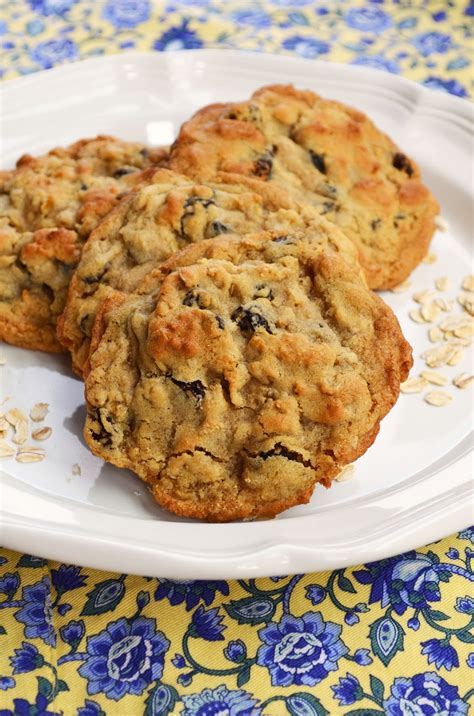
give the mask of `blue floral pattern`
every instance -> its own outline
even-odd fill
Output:
[[[335,712],[347,716],[405,716],[409,714],[467,714],[474,691],[467,686],[466,672],[474,667],[473,534],[471,529],[460,532],[455,545],[442,543],[358,567],[314,575],[279,576],[268,580],[212,581],[155,579],[102,574],[69,565],[51,564],[31,556],[7,556],[0,560],[0,614],[12,616],[0,622],[0,640],[6,640],[14,624],[23,637],[7,643],[5,658],[0,655],[0,703],[7,704],[0,716],[51,716],[64,712],[64,704],[75,703],[74,716],[109,716],[143,707],[144,716],[268,716],[284,712],[294,716],[326,716]],[[457,594],[452,598],[451,583],[456,583]],[[30,678],[28,691],[20,684]]]
[[[136,713],[151,716],[268,716],[285,713],[295,716],[350,716],[465,715],[473,701],[472,674],[474,667],[474,527],[434,545],[361,566],[314,575],[278,576],[267,580],[243,579],[237,582],[157,579],[102,573],[5,551],[0,554],[0,716],[111,716]],[[310,59],[338,61],[407,76],[432,89],[465,98],[472,93],[472,55],[470,45],[474,2],[463,0],[436,4],[411,0],[263,0],[258,3],[216,0],[133,0],[19,0],[6,4],[0,26],[0,76],[13,77],[83,58],[128,49],[165,51],[218,47],[287,53]]]
[[[0,60],[0,77],[28,73],[85,57],[131,49],[165,51],[209,47],[238,48],[254,51],[284,52],[310,59],[320,58],[362,66],[407,76],[433,89],[464,97],[472,93],[473,83],[471,41],[474,4],[468,0],[456,0],[431,7],[427,1],[415,0],[262,0],[254,4],[247,0],[107,0],[97,3],[87,0],[17,0],[8,4],[0,28],[5,59]]]

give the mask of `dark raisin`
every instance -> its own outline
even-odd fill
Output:
[[[404,171],[410,178],[413,174],[414,170],[408,158],[402,152],[396,152],[393,158],[393,167],[401,171]]]
[[[321,214],[323,215],[328,213],[333,210],[334,210],[335,206],[336,206],[334,202],[332,202],[326,201],[328,202],[323,202],[322,207]]]
[[[90,314],[87,314],[81,318],[79,326],[80,326],[80,330],[87,335],[89,335],[89,325]]]
[[[272,289],[264,284],[260,284],[256,286],[256,291],[253,297],[254,300],[260,298],[264,298],[270,301],[274,301],[274,295]]]
[[[254,169],[253,173],[257,176],[262,178],[266,180],[270,180],[273,166],[273,154],[272,150],[269,150],[258,159],[254,164]]]
[[[325,174],[327,170],[325,162],[325,155],[323,154],[317,153],[310,149],[309,152],[311,160],[313,164],[317,169],[320,173]]]
[[[100,273],[95,276],[88,276],[83,279],[84,283],[88,285],[93,285],[91,284],[99,283],[107,271],[108,270],[108,266],[106,266]]]
[[[337,188],[334,186],[327,183],[322,184],[318,185],[317,190],[320,194],[329,198],[335,198],[337,195]]]
[[[190,289],[185,295],[183,299],[182,304],[190,307],[196,305],[201,309],[205,309],[207,307],[202,300],[202,294],[196,289]]]
[[[114,172],[113,177],[115,178],[119,178],[126,175],[133,173],[137,171],[135,167],[121,167]]]
[[[236,322],[240,329],[244,333],[254,333],[257,328],[262,328],[270,334],[273,334],[267,319],[254,307],[245,308],[240,306],[231,314],[231,319]]]
[[[381,223],[381,219],[376,219],[371,221],[371,227],[374,231],[379,227]]]
[[[183,208],[186,210],[190,208],[193,208],[195,204],[201,204],[205,208],[215,203],[212,199],[204,199],[198,196],[191,196],[184,202]],[[191,213],[193,212],[188,212]]]
[[[294,245],[294,242],[290,240],[290,237],[286,236],[278,236],[271,240],[275,243],[289,245]]]
[[[82,191],[86,191],[88,189],[88,185],[84,183],[81,183],[80,190]]]
[[[220,329],[224,329],[225,328],[225,324],[224,320],[220,315],[216,314],[215,318]]]
[[[149,155],[149,150],[146,148],[144,148],[140,150],[140,155],[143,157],[148,157]]]
[[[213,238],[219,235],[224,234],[229,232],[228,227],[224,224],[218,221],[212,221],[207,230],[207,238]]]
[[[104,447],[110,447],[112,444],[112,437],[103,424],[100,413],[98,409],[91,409],[89,412],[89,416],[91,420],[95,422],[94,428],[98,428],[91,431],[91,435],[94,440],[99,443]],[[114,422],[108,415],[106,419],[110,422]]]
[[[312,464],[309,460],[305,460],[303,456],[299,453],[293,450],[288,449],[282,443],[277,443],[274,447],[269,450],[265,452],[259,453],[258,457],[264,460],[273,457],[283,457],[289,460],[297,462],[307,467],[312,468]]]
[[[166,378],[167,377],[178,387],[186,393],[190,393],[196,400],[199,406],[200,405],[205,396],[205,387],[201,381],[199,380],[188,382],[180,381],[172,377],[171,374],[167,374]]]

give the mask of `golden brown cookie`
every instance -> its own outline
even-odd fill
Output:
[[[93,452],[112,464],[132,469],[145,481],[158,503],[179,515],[214,521],[273,516],[292,506],[309,501],[316,482],[328,486],[342,468],[365,452],[377,435],[380,421],[394,404],[412,363],[410,349],[392,312],[340,255],[315,240],[311,231],[289,232],[285,235],[264,232],[244,237],[229,236],[190,245],[144,279],[136,294],[109,294],[97,315],[86,381],[87,418],[84,437]]]
[[[70,285],[65,311],[58,323],[58,335],[62,344],[70,350],[76,372],[81,374],[88,356],[92,327],[99,303],[114,289],[130,293],[148,272],[168,258],[173,252],[191,243],[231,232],[242,234],[262,229],[285,231],[311,228],[318,240],[344,254],[350,262],[357,263],[357,255],[353,245],[333,225],[321,218],[313,207],[297,202],[280,187],[237,175],[220,175],[204,185],[165,169],[156,172],[148,185],[124,198],[119,204],[92,233],[83,250],[82,257]]]
[[[419,167],[407,156],[361,112],[334,101],[324,99],[310,91],[300,91],[291,86],[274,85],[260,89],[247,102],[210,105],[200,110],[184,124],[171,150],[169,167],[205,181],[219,171],[236,172],[283,186],[300,199],[314,204],[355,243],[370,288],[389,289],[404,280],[425,255],[434,230],[434,221],[439,206],[421,180]]]
[[[161,162],[165,156],[163,150],[149,150],[141,144],[125,142],[105,135],[89,140],[82,140],[66,148],[58,148],[41,157],[22,156],[14,170],[0,173],[0,339],[27,348],[56,352],[63,350],[56,337],[55,331],[56,321],[64,306],[69,280],[80,256],[82,246],[91,231],[116,203],[119,197],[145,179],[142,170]]]

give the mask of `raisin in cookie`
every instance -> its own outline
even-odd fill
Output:
[[[171,150],[169,167],[205,181],[220,170],[240,173],[284,186],[300,198],[317,205],[329,220],[337,224],[355,244],[370,288],[381,289],[393,287],[405,279],[426,253],[433,231],[438,205],[421,180],[418,166],[410,159],[362,113],[338,102],[327,100],[309,91],[299,91],[290,86],[271,86],[260,89],[246,102],[215,105],[203,108],[184,124]]]
[[[380,421],[395,402],[412,363],[410,347],[403,338],[395,315],[336,251],[325,250],[309,231],[286,234],[264,232],[244,237],[222,237],[188,246],[144,279],[137,292],[128,296],[117,292],[108,296],[97,313],[86,381],[87,418],[84,437],[92,451],[112,464],[132,469],[145,481],[159,504],[179,515],[215,521],[274,516],[284,509],[309,500],[316,482],[328,486],[344,465],[362,455],[377,436]]]
[[[56,337],[55,328],[57,318],[63,310],[69,281],[80,257],[82,245],[98,222],[117,203],[118,197],[147,178],[141,171],[163,161],[165,154],[163,150],[150,150],[140,144],[125,142],[111,137],[101,136],[91,140],[82,140],[66,148],[58,148],[41,157],[23,156],[17,163],[16,169],[0,173],[0,339],[19,346],[53,352],[63,350]]]
[[[82,257],[70,285],[65,311],[58,323],[58,335],[60,340],[71,352],[75,371],[80,375],[88,356],[91,332],[96,312],[100,303],[113,288],[130,293],[148,272],[168,258],[172,253],[188,244],[230,232],[242,234],[262,229],[282,231],[311,228],[319,240],[345,254],[349,261],[357,263],[355,247],[334,226],[320,217],[314,207],[303,205],[293,199],[280,187],[236,175],[221,175],[206,184],[201,184],[165,169],[156,172],[148,185],[124,198],[119,204],[92,233],[83,250]]]

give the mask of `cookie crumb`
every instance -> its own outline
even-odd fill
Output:
[[[450,282],[448,277],[444,276],[440,277],[435,280],[435,287],[440,291],[445,291],[449,289],[450,287]]]
[[[424,396],[424,400],[429,404],[436,407],[443,407],[448,405],[452,400],[452,396],[442,391],[431,391]]]
[[[436,262],[438,258],[436,254],[432,252],[428,252],[423,259],[423,263],[431,265],[435,263]]]
[[[439,341],[443,339],[443,333],[439,328],[438,326],[433,326],[435,327],[430,328],[428,333],[429,339],[430,341],[434,343]]]
[[[422,371],[420,375],[423,379],[429,383],[440,386],[444,386],[448,384],[448,378],[440,373],[433,371],[425,370],[427,371]]]
[[[355,477],[355,464],[350,464],[345,466],[341,472],[335,478],[336,482],[343,482],[351,480]]]
[[[444,232],[448,231],[449,227],[449,225],[447,221],[440,215],[439,215],[435,217],[435,225],[436,229],[442,232]]]
[[[7,361],[6,357],[3,352],[0,351],[0,366],[6,365]]]
[[[79,464],[78,463],[74,463],[72,466],[71,471],[72,475],[81,475],[81,468]]]
[[[465,389],[469,387],[474,381],[474,375],[469,375],[466,373],[462,373],[453,379],[453,385],[460,389]]]
[[[30,412],[30,418],[35,422],[40,422],[45,418],[49,411],[49,403],[38,403],[33,406]]]
[[[4,458],[9,457],[15,455],[16,450],[3,440],[0,440],[0,458]]]
[[[461,286],[465,291],[474,292],[474,275],[473,274],[466,276],[463,280]]]
[[[6,419],[14,429],[15,433],[12,441],[16,444],[24,444],[28,438],[28,419],[18,408],[14,408],[5,414]]]
[[[400,389],[401,393],[407,394],[420,393],[428,384],[426,378],[425,380],[423,376],[418,378],[414,377],[408,378],[405,382],[401,384]]]
[[[48,439],[51,436],[52,432],[52,428],[48,427],[44,427],[36,430],[32,432],[31,436],[34,440],[41,441]]]

